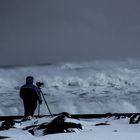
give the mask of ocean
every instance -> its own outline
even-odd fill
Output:
[[[22,101],[19,96],[19,91],[20,87],[25,83],[26,76],[33,76],[35,80],[35,83],[39,81],[44,83],[44,86],[42,86],[42,91],[52,113],[67,112],[71,114],[84,114],[105,113],[136,112],[140,112],[140,64],[138,60],[128,59],[130,60],[118,61],[101,61],[66,63],[60,63],[56,64],[42,65],[6,67],[1,67],[0,70],[0,116],[7,115],[23,115],[24,110],[23,106]],[[49,113],[44,100],[42,105],[40,105],[40,115],[49,115]],[[38,108],[35,113],[38,114]]]

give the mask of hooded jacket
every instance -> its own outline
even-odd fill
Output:
[[[26,79],[26,84],[23,85],[20,89],[20,96],[23,100],[30,101],[39,101],[40,104],[42,101],[41,95],[40,92],[41,92],[39,88],[33,84],[33,80],[34,80],[32,76],[28,76]]]

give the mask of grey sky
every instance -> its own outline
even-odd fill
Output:
[[[32,64],[53,62],[66,61],[82,61],[100,59],[105,59],[132,58],[139,57],[140,51],[140,0],[0,0],[0,65],[23,64]]]

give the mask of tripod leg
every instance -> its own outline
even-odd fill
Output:
[[[53,116],[48,105],[46,100],[42,92],[41,93],[41,94],[45,103],[48,110],[51,116]]]
[[[40,104],[38,102],[38,117],[40,117]]]

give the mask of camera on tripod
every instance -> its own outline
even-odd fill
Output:
[[[42,82],[36,82],[37,87],[39,88],[45,84]]]

